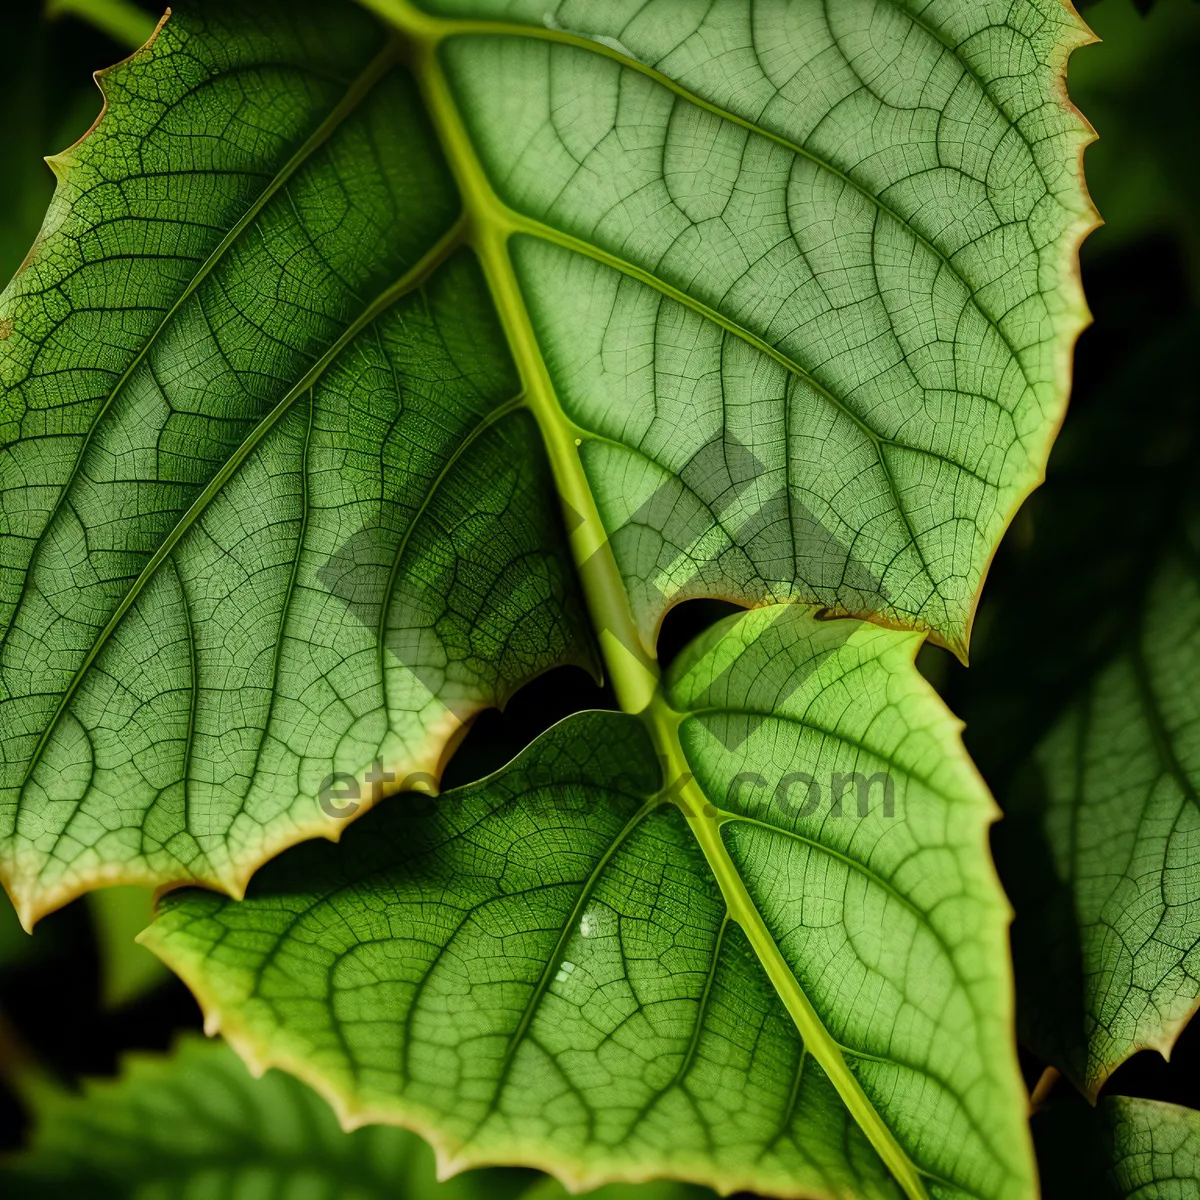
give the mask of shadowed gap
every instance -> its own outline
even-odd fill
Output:
[[[555,667],[517,690],[503,710],[489,708],[474,718],[461,742],[453,752],[442,775],[441,791],[475,782],[505,765],[546,730],[573,713],[590,709],[615,709],[619,707],[609,685],[599,686],[587,672],[576,666]],[[679,603],[666,614],[658,639],[659,661],[664,671],[693,639],[729,615],[743,611],[739,606],[722,600],[698,599]]]
[[[729,616],[747,610],[741,606],[728,601],[718,599],[698,598],[684,601],[673,606],[666,614],[662,622],[657,641],[657,650],[660,667],[665,672],[689,643],[720,621]]]
[[[564,666],[550,670],[518,689],[503,710],[492,708],[485,710],[472,720],[464,737],[453,753],[442,774],[441,791],[472,783],[501,768],[550,727],[575,712],[590,709],[614,709],[618,707],[610,688],[599,686],[587,671],[575,666]]]

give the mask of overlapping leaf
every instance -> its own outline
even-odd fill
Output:
[[[551,1169],[579,1185],[659,1173],[781,1195],[896,1195],[981,1196],[1028,1195],[1022,1088],[1009,1050],[1004,907],[985,852],[990,802],[957,743],[957,726],[911,665],[918,638],[847,622],[818,623],[802,611],[763,609],[723,625],[681,660],[669,684],[687,768],[664,779],[642,722],[620,713],[568,717],[500,773],[419,809],[386,805],[333,846],[299,848],[264,869],[240,904],[203,892],[170,893],[146,938],[202,999],[212,1029],[220,1028],[250,1062],[284,1065],[324,1091],[350,1125],[390,1119],[417,1127],[437,1144],[446,1168],[515,1160]],[[717,851],[696,838],[672,798],[697,786],[717,814]]]

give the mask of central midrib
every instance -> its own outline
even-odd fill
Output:
[[[840,1048],[817,1013],[766,926],[722,840],[717,821],[705,811],[711,807],[691,775],[678,734],[680,717],[665,700],[657,670],[639,659],[632,648],[641,644],[622,578],[578,454],[574,426],[563,413],[538,344],[507,245],[514,228],[505,205],[497,197],[474,148],[438,58],[439,29],[436,21],[412,10],[389,7],[388,17],[408,38],[413,69],[463,199],[469,241],[478,256],[522,381],[527,405],[539,424],[560,497],[572,517],[569,541],[579,574],[593,626],[597,630],[605,665],[623,711],[643,718],[668,777],[686,779],[677,801],[719,885],[730,916],[741,926],[778,995],[791,1015],[806,1048],[820,1064],[852,1116],[910,1200],[927,1200],[921,1175],[851,1071]]]
[[[558,28],[487,18],[459,18],[432,16],[415,8],[411,0],[362,0],[392,24],[401,28],[412,38],[441,42],[453,37],[482,36],[524,38],[578,49],[607,59],[656,83],[687,103],[769,141],[838,179],[882,214],[906,230],[910,236],[941,262],[965,289],[974,308],[1004,344],[1028,387],[1035,387],[1018,349],[996,316],[983,305],[976,288],[949,254],[883,197],[828,158],[770,127],[701,97],[655,67],[598,38]],[[929,38],[950,52],[1010,129],[1016,126],[968,62],[927,24],[893,0],[892,4]]]

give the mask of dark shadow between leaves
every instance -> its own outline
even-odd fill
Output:
[[[518,689],[502,709],[490,708],[474,717],[461,740],[451,754],[442,773],[440,790],[444,791],[475,782],[504,766],[549,728],[573,713],[590,709],[614,709],[618,707],[610,689],[599,685],[586,671],[573,665],[549,670]]]

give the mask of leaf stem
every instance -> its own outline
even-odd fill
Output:
[[[584,591],[594,628],[598,630],[606,668],[622,709],[637,714],[648,706],[658,687],[658,670],[652,655],[641,641],[608,537],[582,466],[573,427],[565,421],[536,338],[508,248],[508,239],[518,228],[508,208],[496,196],[472,145],[436,53],[437,39],[421,35],[428,17],[415,21],[412,44],[414,69],[463,197],[467,241],[477,253],[518,369],[526,402],[540,428],[566,518],[573,557],[582,570]]]
[[[1034,1115],[1044,1104],[1060,1078],[1061,1074],[1059,1070],[1052,1066],[1047,1066],[1037,1081],[1030,1095],[1029,1110],[1029,1116]]]
[[[462,195],[468,242],[478,255],[521,378],[525,400],[539,425],[567,521],[571,547],[594,628],[598,630],[604,662],[622,710],[642,717],[653,738],[672,798],[684,815],[718,883],[730,916],[740,925],[795,1024],[806,1047],[828,1076],[851,1114],[910,1200],[925,1200],[927,1193],[918,1171],[850,1069],[839,1046],[808,999],[754,903],[720,835],[717,812],[696,784],[677,732],[684,716],[672,708],[664,695],[656,661],[637,630],[624,583],[579,454],[575,428],[565,417],[543,359],[508,247],[510,236],[522,231],[522,222],[494,192],[468,133],[438,57],[438,46],[448,30],[445,23],[416,9],[406,0],[376,0],[374,5],[406,36],[416,77]]]
[[[667,779],[680,781],[673,795],[716,878],[731,917],[739,924],[800,1034],[805,1047],[823,1069],[849,1111],[906,1194],[913,1200],[927,1196],[920,1174],[848,1066],[841,1049],[808,998],[766,924],[720,834],[720,813],[704,794],[691,771],[677,730],[686,716],[673,709],[660,691],[644,714],[663,759]]]

